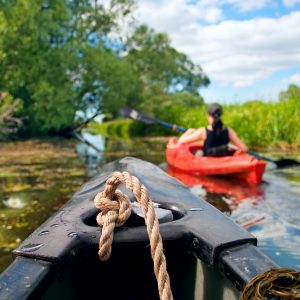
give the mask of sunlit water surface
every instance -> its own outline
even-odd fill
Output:
[[[0,271],[4,270],[12,260],[11,251],[15,248],[36,228],[63,205],[82,184],[97,173],[103,164],[127,156],[132,156],[144,159],[158,165],[165,166],[165,152],[166,138],[155,138],[120,140],[85,134],[84,138],[94,145],[93,147],[75,140],[59,140],[55,139],[48,141],[32,140],[21,142],[0,144]],[[206,178],[194,178],[191,182],[177,174],[171,174],[191,187],[192,192],[203,198],[218,208],[258,238],[258,245],[265,253],[282,267],[288,267],[300,270],[300,168],[281,170],[274,169],[266,172],[263,183],[257,186],[242,184],[225,180]]]
[[[293,268],[300,270],[300,191],[300,169],[288,170],[298,181],[288,181],[285,171],[267,172],[264,177],[265,182],[260,185],[261,190],[259,194],[248,197],[240,201],[233,200],[234,205],[232,209],[230,217],[258,238],[258,245],[267,255],[281,266]]]

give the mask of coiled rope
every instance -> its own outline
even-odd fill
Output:
[[[127,196],[117,189],[118,184],[123,183],[128,189],[132,191],[142,209],[150,242],[151,254],[154,264],[154,271],[158,284],[159,295],[161,300],[172,300],[173,296],[171,290],[170,281],[166,266],[166,260],[163,251],[162,239],[159,230],[159,225],[151,199],[149,198],[147,189],[135,176],[131,176],[128,172],[115,172],[106,182],[104,190],[96,195],[94,200],[95,206],[101,210],[96,219],[98,224],[103,227],[99,243],[99,249],[98,253],[101,260],[105,261],[109,259],[111,254],[112,249],[111,245],[113,240],[114,228],[123,225],[129,217],[131,213],[131,204]]]
[[[252,278],[244,288],[240,295],[240,300],[263,300],[266,296],[268,300],[269,299],[296,299],[300,299],[300,272],[291,269],[283,268],[278,269],[271,269],[263,273],[259,274]]]

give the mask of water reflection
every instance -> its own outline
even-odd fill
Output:
[[[104,164],[105,139],[104,136],[97,135],[93,135],[87,132],[84,132],[81,137],[81,142],[76,144],[76,150],[81,160],[86,167],[87,171],[87,177],[93,177],[97,172],[99,167]]]
[[[202,176],[197,176],[180,172],[168,167],[167,169],[168,174],[175,177],[188,186],[189,186],[192,192],[202,197],[220,210],[229,215],[238,224],[246,229],[251,233],[258,238],[258,246],[271,258],[281,266],[300,270],[300,200],[299,196],[300,192],[300,168],[276,170],[267,172],[265,176],[265,182],[259,185],[253,185],[223,178]]]
[[[146,160],[155,164],[159,164],[165,161],[165,148],[168,138],[164,137],[131,138],[131,139],[106,138],[102,136],[90,134],[89,132],[83,132],[81,136],[78,136],[81,142],[77,143],[76,150],[80,157],[81,161],[85,164],[87,171],[87,175],[90,177],[94,176],[101,168],[101,166],[112,161],[120,159],[126,156],[131,156]]]
[[[201,176],[185,173],[168,166],[166,170],[168,174],[176,178],[189,187],[193,193],[201,197],[214,206],[227,215],[231,215],[232,211],[236,209],[241,201],[250,197],[256,201],[261,201],[264,197],[263,185],[257,185],[239,181],[235,178],[229,179],[225,177]]]
[[[203,186],[208,193],[221,195],[223,194],[237,201],[241,201],[245,199],[250,197],[254,197],[261,200],[264,196],[264,184],[259,185],[242,182],[235,178],[206,176],[199,176],[182,172],[173,168],[169,166],[167,169],[167,173],[172,176],[175,177],[188,186],[191,187],[198,185]]]

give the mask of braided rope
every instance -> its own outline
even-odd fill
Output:
[[[279,269],[271,269],[261,274],[257,275],[250,280],[244,288],[240,295],[240,300],[262,300],[266,297],[273,299],[276,298],[289,300],[294,299],[300,299],[300,272],[291,269],[281,268]]]
[[[132,191],[140,205],[144,216],[150,242],[151,254],[154,264],[154,271],[158,284],[159,295],[161,300],[171,300],[173,299],[168,272],[166,266],[166,260],[163,251],[162,239],[159,230],[159,225],[151,199],[149,198],[147,189],[135,176],[131,176],[128,172],[115,172],[106,182],[105,188],[102,192],[97,194],[94,200],[95,206],[101,210],[97,217],[97,223],[101,226],[103,226],[99,244],[99,252],[98,252],[100,259],[104,261],[108,260],[111,254],[111,246],[113,238],[113,231],[115,227],[122,226],[130,216],[131,212],[131,204],[127,196],[118,190],[116,190],[118,184],[123,183],[128,189]]]

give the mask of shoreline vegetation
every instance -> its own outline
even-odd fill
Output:
[[[224,114],[223,119],[225,124],[235,129],[244,142],[251,147],[258,149],[276,149],[286,151],[300,149],[300,132],[298,129],[300,126],[300,95],[290,95],[286,99],[281,94],[281,99],[276,102],[272,102],[250,101],[242,104],[228,105],[224,105]],[[100,123],[94,122],[89,125],[89,129],[96,134],[101,134],[105,136],[125,138],[147,136],[176,136],[181,134],[174,131],[162,127],[158,125],[150,125],[128,119],[123,119],[119,118]],[[205,106],[188,108],[182,105],[174,105],[161,108],[154,117],[185,128],[205,126],[207,125]]]
[[[89,122],[91,116],[101,115],[111,120],[100,125],[96,124],[90,125],[91,130],[104,135],[121,137],[178,135],[176,133],[158,126],[141,124],[128,120],[118,119],[118,112],[123,107],[129,107],[146,112],[160,119],[187,128],[207,125],[204,100],[200,90],[210,85],[209,74],[205,73],[201,65],[192,61],[189,56],[173,47],[169,36],[140,23],[135,17],[136,1],[130,0],[107,0],[105,5],[100,1],[70,1],[60,0],[44,3],[32,0],[22,1],[2,1],[0,16],[0,57],[2,76],[0,76],[0,140],[8,141],[24,138],[41,138],[57,135],[70,137],[71,133]],[[299,125],[300,121],[300,87],[291,84],[286,91],[281,92],[277,102],[250,101],[246,103],[225,106],[224,123],[236,130],[246,144],[252,147],[279,147],[284,148],[299,147],[300,143]]]

